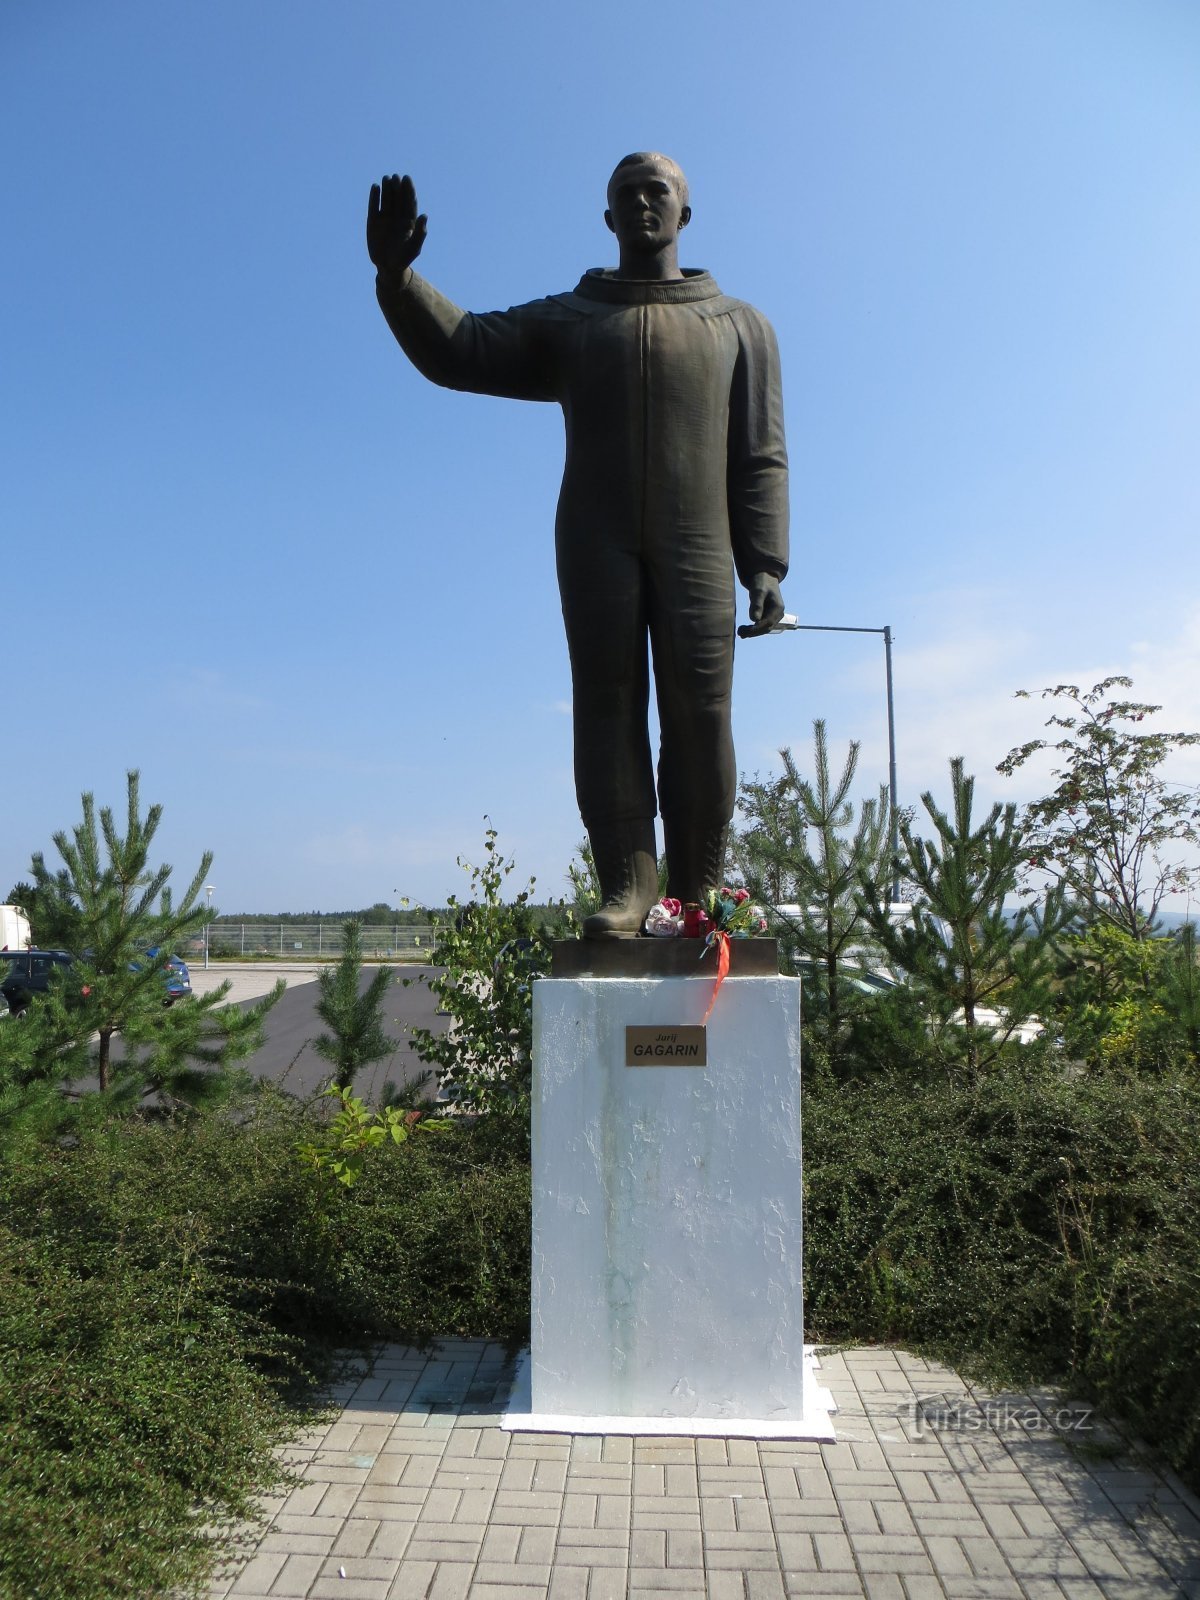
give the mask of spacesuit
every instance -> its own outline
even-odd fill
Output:
[[[735,613],[734,568],[746,586],[755,574],[786,575],[788,555],[788,494],[778,352],[771,326],[753,307],[725,296],[707,272],[691,270],[675,281],[632,280],[595,268],[572,291],[488,315],[466,314],[416,274],[376,284],[380,305],[399,344],[424,377],[448,388],[562,405],[567,452],[556,520],[557,569],[572,670],[575,774],[578,800],[606,897],[621,893],[621,880],[654,844],[655,786],[647,728],[650,641],[661,732],[658,782],[672,895],[695,901],[718,880],[737,789],[730,715]]]

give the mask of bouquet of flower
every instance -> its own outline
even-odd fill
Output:
[[[703,1020],[707,1022],[721,985],[730,968],[729,939],[749,937],[767,932],[767,921],[761,907],[751,904],[748,890],[724,885],[707,893],[706,905],[694,904],[683,905],[677,898],[665,897],[649,910],[644,926],[646,934],[657,937],[689,937],[703,940],[701,955],[714,946],[717,952],[717,975],[709,1005]]]
[[[765,933],[767,929],[767,921],[761,907],[751,904],[749,893],[745,888],[732,888],[727,885],[709,892],[707,910],[709,926],[707,942],[712,942],[714,934],[722,932],[729,936],[743,938]]]
[[[656,937],[676,937],[682,935],[684,929],[683,906],[677,898],[665,897],[651,908],[645,920],[644,931],[649,935]]]

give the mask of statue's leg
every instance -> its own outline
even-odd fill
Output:
[[[560,589],[572,669],[575,777],[580,812],[591,843],[602,895],[602,908],[584,922],[584,934],[592,938],[638,933],[659,893],[654,825],[655,793],[647,727],[649,672],[641,564],[635,556],[592,539],[565,551],[560,529],[559,552]]]
[[[727,546],[723,560],[690,561],[683,571],[679,563],[654,585],[657,602],[651,606],[651,632],[661,735],[658,783],[668,865],[668,893],[686,903],[703,902],[706,892],[719,885],[724,871],[729,827],[736,799],[736,766],[732,738],[731,715],[735,601]]]

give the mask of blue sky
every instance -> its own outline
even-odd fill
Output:
[[[16,0],[0,9],[0,181],[7,238],[0,256],[0,494],[9,688],[0,837],[0,893],[77,813],[82,788],[120,807],[129,765],[165,809],[161,853],[187,876],[206,847],[223,910],[335,909],[403,896],[434,902],[464,885],[455,856],[479,857],[486,812],[520,871],[555,895],[580,833],[571,777],[568,667],[553,573],[552,528],[563,437],[557,409],[437,391],[410,370],[378,314],[362,238],[367,189],[383,171],[411,171],[431,223],[421,269],[460,305],[488,310],[571,287],[584,268],[614,260],[602,219],[607,173],[628,149],[664,148],[688,171],[695,213],[680,256],[768,314],[780,338],[792,477],[793,563],[784,598],[804,622],[894,628],[900,800],[946,789],[946,761],[962,753],[987,798],[1029,798],[1039,785],[993,774],[1009,746],[1037,733],[1041,710],[1012,691],[1126,671],[1171,728],[1200,729],[1200,93],[1200,10],[1186,0],[980,0],[562,5],[314,3]],[[825,716],[835,749],[860,738],[864,793],[886,776],[883,654],[878,638],[794,633],[739,649],[734,727],[741,769],[768,772],[781,744],[808,752],[812,718]],[[1195,758],[1171,777],[1200,784]]]

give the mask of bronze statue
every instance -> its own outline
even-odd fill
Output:
[[[556,520],[557,569],[572,670],[575,786],[602,888],[603,907],[584,924],[588,937],[634,934],[658,896],[654,822],[655,786],[647,726],[649,679],[647,644],[652,654],[661,733],[658,779],[671,896],[695,902],[720,879],[737,788],[730,715],[735,621],[734,569],[750,595],[748,636],[768,631],[784,614],[779,586],[788,561],[788,496],[778,351],[772,328],[753,307],[723,295],[708,272],[678,266],[678,235],[691,217],[686,179],[673,160],[639,152],[620,161],[609,183],[605,222],[620,246],[617,270],[591,269],[574,289],[501,312],[466,314],[411,270],[427,236],[410,177],[392,176],[372,187],[366,235],[381,308],[402,349],[425,377],[448,388],[561,404],[566,425],[566,461]]]

